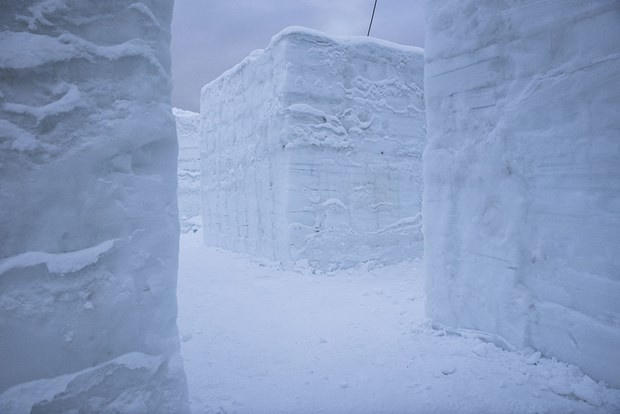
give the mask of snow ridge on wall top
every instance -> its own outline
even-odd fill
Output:
[[[313,29],[308,28],[301,26],[290,26],[273,36],[267,49],[271,48],[282,40],[288,37],[293,37],[311,39],[321,41],[327,40],[336,43],[346,43],[354,45],[365,45],[372,44],[386,48],[393,49],[397,49],[408,52],[412,52],[423,53],[423,49],[415,46],[405,45],[400,44],[377,38],[362,36],[335,36]]]
[[[178,108],[174,107],[173,106],[172,111],[174,116],[176,117],[189,118],[187,119],[195,118],[201,116],[198,113]]]
[[[264,49],[258,49],[253,51],[239,63],[223,73],[217,78],[203,86],[200,92],[204,93],[204,90],[242,70],[247,65],[255,61],[262,55],[271,51],[282,41],[291,38],[299,40],[303,39],[319,43],[337,43],[357,46],[362,47],[372,45],[392,50],[396,50],[423,55],[424,49],[414,46],[404,45],[381,39],[363,36],[335,36],[313,29],[308,28],[301,26],[289,26],[284,29],[272,37],[268,46]]]

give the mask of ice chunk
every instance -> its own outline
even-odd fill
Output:
[[[177,191],[178,197],[181,231],[185,232],[197,230],[194,218],[201,214],[200,166],[200,153],[199,138],[200,114],[175,108],[172,109],[175,116],[178,140],[179,144],[178,167],[178,187]]]
[[[114,412],[129,413],[174,412],[185,403],[183,394],[176,393],[174,387],[164,388],[156,384],[177,380],[179,376],[184,376],[181,358],[178,354],[170,359],[159,356],[154,356],[133,352],[76,373],[63,375],[49,379],[42,379],[14,386],[0,396],[0,412],[15,414],[62,412]]]
[[[531,347],[578,365],[593,377],[620,387],[620,254],[620,136],[620,32],[618,22],[620,3],[613,0],[591,2],[565,1],[524,1],[518,2],[439,0],[426,2],[428,15],[425,80],[429,143],[424,156],[424,230],[429,316],[442,323],[497,333],[516,345]]]
[[[175,296],[179,230],[176,195],[177,142],[170,105],[169,32],[173,1],[146,2],[126,0],[112,2],[47,0],[35,1],[9,0],[2,3],[0,44],[0,226],[2,237],[0,255],[0,412],[12,412],[18,405],[24,412],[107,411],[182,412],[187,409],[186,385],[178,353]],[[126,365],[132,355],[144,355],[137,367]]]
[[[336,38],[308,29],[292,27],[276,35],[266,49],[254,52],[242,62],[202,89],[201,104],[201,151],[204,233],[207,244],[267,257],[289,264],[306,259],[312,266],[327,270],[354,265],[363,261],[392,262],[422,256],[421,221],[421,155],[425,142],[425,124],[422,86],[423,72],[423,50],[367,38]]]

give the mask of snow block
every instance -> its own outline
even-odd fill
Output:
[[[196,217],[201,215],[200,159],[199,134],[200,118],[200,114],[175,108],[173,108],[173,112],[176,122],[177,135],[179,144],[178,167],[178,188],[177,190],[181,231],[186,232],[197,230]]]
[[[0,199],[0,384],[0,412],[187,412],[187,388],[180,358],[176,319],[176,280],[179,230],[176,191],[177,146],[174,120],[169,102],[171,89],[169,48],[172,1],[4,0],[0,21]]]
[[[425,126],[423,96],[423,51],[419,49],[362,37],[336,38],[305,28],[291,27],[275,36],[265,50],[257,51],[201,90],[201,149],[204,233],[206,244],[266,257],[289,265],[299,261],[324,270],[346,267],[368,261],[387,263],[422,256],[421,219],[422,172],[421,156],[425,142]]]
[[[577,365],[593,377],[620,387],[620,212],[620,38],[619,26],[620,4],[613,0],[591,2],[565,1],[428,0],[427,5],[427,25],[425,84],[429,143],[424,155],[424,226],[428,316],[444,324],[496,333],[519,346],[530,346]]]

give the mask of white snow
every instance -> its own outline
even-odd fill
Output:
[[[176,122],[177,135],[179,144],[178,167],[178,186],[177,190],[179,209],[179,215],[182,232],[195,231],[197,222],[196,217],[202,215],[201,202],[201,197],[200,140],[199,132],[200,124],[200,114],[175,108],[173,108],[173,112]]]
[[[506,348],[499,338],[480,332],[434,328],[424,317],[423,265],[418,260],[369,269],[363,266],[322,274],[311,267],[298,266],[295,271],[282,270],[275,263],[203,245],[200,233],[181,235],[179,282],[179,328],[182,340],[181,350],[188,379],[193,413],[321,413],[451,413],[614,413],[620,411],[620,390],[607,388],[584,375],[577,367],[546,358],[531,349],[518,352]]]
[[[28,252],[4,259],[0,259],[0,276],[5,273],[11,270],[35,266],[40,264],[44,264],[50,274],[60,274],[71,273],[79,271],[90,265],[97,263],[99,257],[112,249],[116,240],[108,240],[97,245],[73,252],[53,254],[42,252]]]
[[[429,145],[424,154],[424,231],[429,317],[451,326],[479,329],[500,335],[517,346],[532,346],[543,354],[576,364],[593,377],[620,387],[620,254],[620,139],[620,35],[619,24],[620,3],[614,0],[586,2],[541,1],[509,2],[462,0],[427,0],[427,23],[425,83]]]
[[[420,224],[422,181],[421,155],[425,141],[424,103],[422,90],[423,60],[422,50],[365,38],[336,38],[308,29],[292,27],[276,35],[265,50],[254,52],[242,62],[202,89],[201,101],[201,155],[205,240],[207,244],[277,260],[289,266],[300,260],[307,260],[311,266],[325,270],[356,265],[361,262],[389,263],[422,255]]]
[[[185,412],[187,387],[178,352],[179,342],[176,321],[176,284],[179,228],[176,195],[177,148],[174,123],[169,102],[171,89],[169,48],[172,1],[144,2],[131,0],[67,2],[63,0],[28,1],[14,0],[2,2],[0,45],[0,230],[0,412],[79,412]]]
[[[0,20],[0,413],[187,413],[249,413],[308,412],[347,413],[564,413],[620,413],[620,3],[616,0],[578,1],[427,0],[428,28],[426,51],[365,37],[336,37],[294,26],[274,36],[266,49],[257,51],[201,90],[201,114],[170,108],[170,23],[174,1],[120,0],[4,0]],[[178,290],[179,226],[183,230]]]

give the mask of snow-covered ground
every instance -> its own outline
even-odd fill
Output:
[[[553,360],[507,350],[495,345],[491,338],[472,332],[433,329],[425,319],[422,264],[418,261],[371,269],[362,267],[325,274],[312,274],[311,269],[282,270],[272,263],[202,245],[202,236],[199,232],[182,235],[178,290],[179,312],[178,323],[182,339],[182,350],[194,413],[266,413],[289,412],[335,413],[394,412],[440,413],[447,412],[555,413],[590,412],[611,413],[620,411],[620,391],[607,388],[583,375],[579,369]]]

